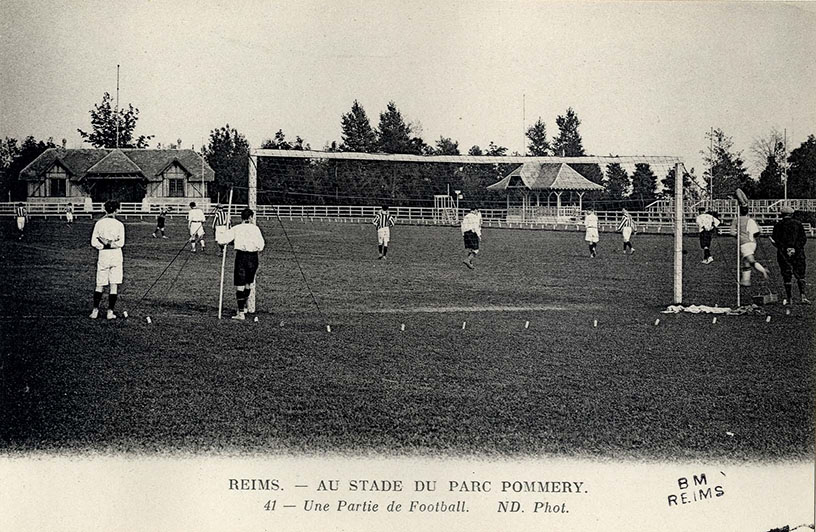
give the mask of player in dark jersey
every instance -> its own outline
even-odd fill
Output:
[[[166,239],[165,232],[165,220],[168,213],[166,207],[161,207],[158,215],[157,216],[157,224],[155,229],[152,235],[155,239],[157,237],[157,233],[160,232],[161,234],[161,238]]]
[[[792,278],[796,277],[802,304],[810,305],[810,301],[806,295],[806,283],[805,279],[806,265],[806,259],[804,249],[807,239],[803,224],[797,220],[793,219],[794,209],[788,206],[783,206],[780,211],[783,218],[774,225],[771,241],[777,249],[777,261],[782,274],[786,295],[783,305],[792,302]]]

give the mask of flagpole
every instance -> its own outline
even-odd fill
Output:
[[[202,187],[201,191],[202,199],[202,204],[205,196],[205,190],[204,167],[204,148],[203,139],[202,142],[202,148],[201,163]]]
[[[121,65],[117,64],[117,70],[116,93],[116,108],[115,112],[116,122],[116,148],[119,149],[119,74],[120,66]]]
[[[221,272],[220,280],[219,303],[218,320],[222,319],[223,298],[224,286],[225,264],[226,259],[227,245],[225,244],[222,251]],[[228,207],[227,211],[228,215],[228,230],[230,226],[230,222],[233,190],[230,188]]]

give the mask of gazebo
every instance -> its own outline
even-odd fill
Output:
[[[520,211],[520,221],[535,221],[539,218],[560,218],[576,215],[582,210],[582,197],[588,191],[603,190],[603,186],[596,184],[584,177],[565,163],[544,163],[531,161],[524,163],[498,182],[488,186],[488,190],[505,190],[507,199],[508,219],[510,215],[510,192],[514,190],[520,191],[522,196],[522,205]],[[569,192],[571,200],[573,191],[578,193],[578,206],[562,207],[561,197],[564,192]],[[540,203],[541,192],[546,192],[546,206],[542,207]],[[550,207],[550,198],[554,193],[556,197],[556,207]],[[531,192],[535,193],[535,206],[531,205]]]

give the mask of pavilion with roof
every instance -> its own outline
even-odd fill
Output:
[[[114,199],[126,202],[163,203],[186,201],[192,199],[207,202],[208,185],[214,181],[214,172],[201,155],[190,149],[70,149],[52,148],[45,151],[20,172],[20,179],[27,182],[27,201],[37,203],[80,203],[90,200],[98,202]]]
[[[505,191],[507,199],[508,217],[519,217],[522,222],[549,220],[578,215],[582,209],[582,198],[587,191],[602,191],[604,187],[589,180],[565,163],[556,161],[552,163],[531,161],[524,163],[498,182],[486,187],[490,190]],[[521,194],[522,204],[517,213],[511,214],[510,196],[515,190]],[[562,194],[569,192],[569,205],[562,205]],[[571,205],[573,192],[578,194],[578,206]],[[541,205],[541,192],[546,193],[546,206]],[[550,207],[550,199],[554,194],[556,198],[555,207]],[[533,207],[531,196],[535,192],[535,204]]]

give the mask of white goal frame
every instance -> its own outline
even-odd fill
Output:
[[[327,159],[367,161],[431,163],[468,164],[498,164],[534,162],[551,163],[568,163],[597,164],[603,168],[608,164],[618,163],[622,166],[633,166],[638,163],[656,164],[675,167],[674,214],[674,243],[673,304],[683,304],[683,240],[684,228],[683,195],[683,178],[684,166],[681,158],[674,156],[604,156],[552,157],[443,155],[431,156],[400,154],[382,154],[347,152],[327,152],[307,150],[286,150],[252,149],[249,156],[248,173],[249,208],[257,211],[257,169],[258,159],[262,157],[280,158]],[[248,303],[248,312],[255,312],[255,296],[257,291],[253,285]]]

